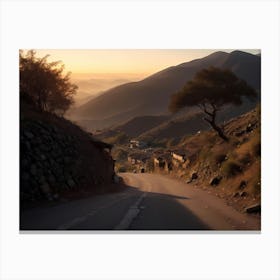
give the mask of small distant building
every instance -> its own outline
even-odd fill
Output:
[[[164,168],[165,164],[164,159],[161,157],[155,157],[154,160],[154,167],[157,168]]]
[[[136,140],[130,140],[130,142],[129,147],[132,148],[136,148],[143,149],[147,147],[147,143],[142,141]]]
[[[146,162],[146,161],[150,158],[140,153],[134,153],[129,155],[128,156],[128,162],[130,162],[132,164],[145,164]]]
[[[132,156],[128,156],[128,162],[132,164],[135,164],[136,163],[136,159]]]
[[[173,151],[172,153],[171,151],[172,158],[176,160],[181,163],[184,163],[186,160],[186,156],[185,151]]]
[[[159,156],[158,155],[154,157],[154,168],[155,170],[159,170],[168,172],[172,170],[172,164],[171,157],[169,153],[164,153]]]

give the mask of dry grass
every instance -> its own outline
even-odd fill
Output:
[[[236,206],[237,209],[242,210],[249,205],[260,201],[261,191],[261,160],[260,156],[261,152],[260,145],[261,147],[260,129],[259,124],[260,120],[258,110],[254,110],[231,121],[225,125],[225,131],[230,137],[230,141],[226,142],[222,140],[212,131],[207,131],[202,133],[187,137],[181,141],[181,147],[187,150],[193,159],[188,167],[185,171],[185,179],[189,178],[193,172],[197,172],[199,177],[195,183],[202,188],[227,199],[229,204]],[[217,187],[210,186],[209,181],[216,176],[222,176],[221,182]]]

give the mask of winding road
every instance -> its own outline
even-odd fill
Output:
[[[183,182],[164,176],[156,174],[143,174],[123,173],[121,174],[128,187],[122,192],[95,196],[89,198],[66,202],[56,206],[40,208],[35,208],[23,211],[21,214],[20,230],[260,230],[260,220],[258,217],[238,212],[230,206],[226,205],[225,201],[202,190],[196,188]]]

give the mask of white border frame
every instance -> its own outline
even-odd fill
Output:
[[[215,1],[79,1],[45,1],[7,0],[1,2],[1,119],[1,195],[1,206],[0,272],[1,279],[192,279],[280,279],[279,264],[279,185],[279,51],[279,2],[275,0]],[[262,55],[262,234],[160,234],[93,234],[20,234],[18,228],[18,91],[18,48],[139,48],[157,48],[261,49]]]

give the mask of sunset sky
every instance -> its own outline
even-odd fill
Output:
[[[75,97],[77,103],[86,101],[88,97],[94,97],[111,88],[127,82],[133,82],[141,80],[148,76],[164,69],[168,67],[173,66],[199,58],[204,57],[212,53],[221,50],[217,49],[196,49],[192,50],[188,49],[134,49],[120,49],[116,50],[110,49],[95,50],[79,49],[35,49],[38,58],[49,54],[48,62],[55,61],[61,61],[65,66],[65,72],[72,72],[71,79],[78,87],[78,93]],[[252,50],[242,50],[256,55],[261,51],[256,49]],[[232,49],[224,49],[220,51],[232,52]]]
[[[39,57],[49,54],[50,56],[49,61],[54,61],[61,60],[65,65],[67,71],[71,71],[74,76],[83,73],[88,73],[103,74],[107,73],[114,74],[118,74],[122,73],[134,75],[134,74],[146,76],[161,70],[167,67],[175,65],[208,55],[219,50],[190,50],[178,49],[166,50],[168,49],[142,50],[133,49],[125,50],[69,50],[47,49],[45,50],[36,50]],[[255,54],[260,53],[260,50],[243,50]],[[230,53],[233,50],[222,50]]]

